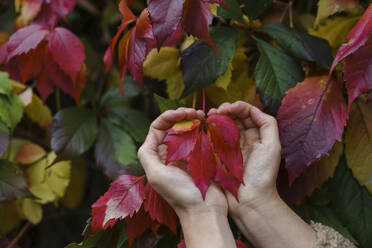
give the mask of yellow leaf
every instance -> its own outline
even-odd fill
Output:
[[[0,45],[1,45],[7,42],[9,38],[9,35],[6,33],[0,32]]]
[[[26,114],[31,120],[35,122],[40,126],[47,129],[52,119],[52,115],[50,110],[42,101],[37,95],[33,94],[32,98],[32,102],[24,108]]]
[[[68,185],[70,181],[70,172],[71,168],[70,161],[61,161],[54,164],[53,163],[56,158],[55,152],[50,152],[47,157],[43,159],[31,166],[26,170],[26,175],[28,180],[29,188],[32,194],[39,198],[37,202],[44,204],[50,202],[54,202],[63,197]]]
[[[22,220],[22,217],[19,216],[16,206],[16,202],[4,203],[0,203],[0,223],[1,221],[0,228],[0,235],[3,235],[11,231],[17,227],[18,227]]]
[[[215,82],[217,87],[220,87],[224,89],[224,90],[228,90],[227,89],[231,81],[232,74],[233,68],[232,63],[230,63],[225,73],[217,78],[216,82]]]
[[[320,0],[318,3],[318,9],[316,19],[314,25],[318,26],[320,22],[330,16],[339,12],[340,12],[355,8],[360,8],[358,1],[354,0]]]
[[[217,16],[217,9],[219,5],[220,4],[214,3],[210,3],[209,5],[208,3],[209,9],[210,9],[212,14],[215,16]]]
[[[341,45],[347,41],[347,34],[360,18],[359,16],[337,16],[337,17],[326,19],[324,23],[320,25],[317,29],[309,28],[307,30],[309,34],[328,40],[329,43],[332,49],[333,55],[336,55],[338,49]]]
[[[198,39],[191,35],[188,35],[185,39],[181,45],[181,49],[180,50],[182,51],[186,49],[191,45]]]
[[[67,188],[66,192],[64,196],[61,200],[62,205],[69,208],[75,208],[79,206],[82,202],[84,196],[86,180],[86,165],[84,160],[80,157],[71,161],[71,177],[70,182]]]
[[[256,88],[253,82],[253,78],[248,77],[247,70],[248,66],[247,57],[243,52],[237,52],[234,57],[232,63],[232,71],[231,82],[225,91],[223,88],[218,87],[214,84],[206,88],[207,97],[211,101],[217,106],[225,102],[234,102],[240,100],[248,102],[254,102],[256,98]]]
[[[179,50],[175,48],[169,47],[162,47],[158,53],[157,49],[151,50],[144,62],[143,67],[144,75],[148,77],[154,78],[160,80],[166,80],[167,86],[167,92],[170,99],[174,100],[179,98],[184,90],[184,86],[182,72],[180,68]]]
[[[27,199],[22,199],[17,201],[18,206],[18,210],[21,216],[22,216],[33,224],[37,224],[41,221],[42,217],[42,209],[41,205],[36,202],[32,199],[26,198]]]
[[[35,144],[28,144],[23,147],[20,150],[17,154],[15,158],[15,161],[20,163],[23,164],[31,164],[37,161],[46,155],[46,151],[42,148],[39,146]]]
[[[355,178],[358,180],[361,185],[366,186],[370,193],[372,193],[372,186],[371,182],[372,170],[372,102],[367,103],[365,98],[360,97],[358,101],[352,105],[349,120],[346,131],[345,138],[345,152],[347,163],[351,169]]]
[[[12,162],[16,162],[15,159],[15,158],[20,150],[25,146],[33,143],[27,140],[16,138],[12,138],[9,143],[7,150],[3,155],[1,158],[6,159],[7,159]]]

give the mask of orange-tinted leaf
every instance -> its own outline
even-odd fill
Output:
[[[323,155],[328,154],[336,140],[341,141],[343,130],[346,123],[347,115],[347,111],[340,82],[333,79],[329,80],[327,75],[326,76],[311,77],[300,83],[295,87],[289,90],[283,100],[278,115],[281,142],[282,146],[282,154],[285,159],[289,175],[290,184],[311,164],[320,159]]]
[[[33,144],[27,144],[29,145],[25,145],[17,154],[14,160],[22,164],[30,164],[34,163],[39,160],[46,155],[46,151],[44,149],[37,145]]]

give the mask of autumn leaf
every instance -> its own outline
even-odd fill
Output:
[[[212,180],[218,182],[224,189],[228,190],[237,198],[237,193],[239,186],[243,181],[242,177],[243,167],[239,139],[239,131],[234,121],[227,116],[213,115],[204,120],[195,120],[191,122],[182,122],[177,124],[167,131],[167,135],[164,140],[168,150],[166,164],[174,161],[185,160],[189,163],[188,168],[195,184],[199,189],[204,199],[207,190]]]
[[[44,101],[51,93],[54,87],[60,88],[66,93],[71,95],[77,103],[85,85],[86,79],[86,68],[83,62],[85,56],[83,46],[80,40],[73,34],[65,28],[57,28],[49,30],[42,26],[34,24],[20,29],[10,37],[7,47],[9,65],[12,63],[17,69],[17,77],[21,78],[23,83],[31,79],[37,79],[37,88]]]
[[[354,100],[364,93],[372,89],[372,35],[366,43],[362,46],[355,52],[348,56],[345,60],[345,64],[343,70],[344,75],[344,79],[346,82],[346,86],[348,94],[348,109],[350,109],[352,104]]]
[[[319,1],[318,2],[318,9],[317,14],[314,25],[317,26],[322,21],[328,17],[335,14],[339,12],[345,11],[350,9],[360,7],[358,1],[354,0],[321,0]]]
[[[336,140],[341,141],[343,130],[346,123],[347,115],[347,111],[340,83],[334,79],[330,79],[325,76],[307,78],[293,89],[289,90],[284,98],[277,117],[280,131],[280,136],[282,147],[282,155],[286,162],[286,167],[288,170],[290,184],[311,164],[319,159],[330,151]]]
[[[351,106],[351,110],[345,137],[345,155],[348,166],[352,171],[354,176],[362,186],[365,186],[372,194],[372,185],[370,181],[372,174],[372,126],[372,103],[366,103],[366,98],[362,97]]]
[[[125,218],[128,216],[133,217],[134,214],[139,211],[145,197],[144,177],[137,177],[129,175],[122,175],[115,180],[111,185],[108,191],[95,202],[92,206],[92,231],[95,232],[99,230],[114,226],[117,221]]]
[[[348,34],[347,38],[349,41],[348,43],[344,44],[340,47],[330,70],[330,74],[332,73],[337,64],[348,56],[353,53],[366,43],[369,37],[372,32],[372,5],[371,3],[358,22]]]

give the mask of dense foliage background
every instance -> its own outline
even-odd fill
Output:
[[[261,0],[133,0],[127,1],[100,0],[1,0],[0,6],[0,247],[129,247],[176,247],[183,238],[175,215],[169,217],[166,203],[146,186],[145,206],[131,206],[135,216],[128,216],[120,203],[111,206],[111,213],[106,212],[108,201],[124,200],[134,194],[128,189],[107,193],[97,201],[109,188],[111,180],[118,178],[112,188],[126,180],[133,180],[140,188],[146,182],[135,152],[145,139],[151,121],[163,111],[183,106],[201,109],[204,97],[207,110],[224,102],[246,101],[277,117],[280,130],[283,160],[278,181],[278,188],[283,198],[307,221],[314,220],[333,227],[360,247],[372,248],[372,79],[372,5],[367,0]],[[231,222],[236,239],[249,244]]]

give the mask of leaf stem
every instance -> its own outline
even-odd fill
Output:
[[[206,110],[205,107],[205,97],[206,99],[205,92],[205,88],[203,88],[202,91],[203,105],[202,107],[203,109],[204,114]]]
[[[10,242],[6,248],[11,248],[15,246],[19,240],[24,234],[31,225],[30,221],[29,223],[28,221],[21,229],[13,240]]]

